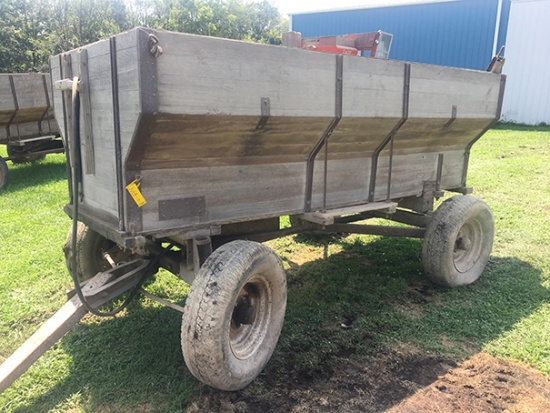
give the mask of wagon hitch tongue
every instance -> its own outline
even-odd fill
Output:
[[[7,359],[0,366],[0,394],[6,389],[18,378],[39,358],[81,320],[88,312],[84,307],[79,298],[75,295],[66,303],[51,317],[20,347]],[[140,258],[120,265],[107,271],[99,273],[88,281],[82,288],[83,295],[88,303],[97,308],[129,290],[140,282],[148,269],[150,261]]]

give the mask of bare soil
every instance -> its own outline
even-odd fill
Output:
[[[414,349],[406,349],[394,353],[382,355],[366,360],[347,358],[322,377],[307,377],[291,380],[264,374],[242,391],[230,393],[213,390],[205,386],[195,402],[188,407],[187,412],[224,413],[259,412],[264,413],[295,412],[382,412],[401,413],[436,412],[550,412],[550,381],[538,371],[523,364],[497,359],[485,353],[479,353],[460,363],[436,357]]]

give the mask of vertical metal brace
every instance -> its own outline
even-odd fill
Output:
[[[81,105],[84,118],[84,138],[83,140],[85,152],[85,173],[95,175],[95,163],[93,134],[90,90],[88,64],[88,55],[86,49],[78,49],[77,56],[80,83]]]
[[[451,117],[448,122],[444,125],[444,128],[446,128],[450,127],[457,117],[457,106],[452,104]]]
[[[393,162],[394,142],[394,138],[395,134],[391,134],[390,145],[390,153],[389,158],[388,173],[387,194],[386,199],[389,201],[391,198],[391,186],[392,180]]]
[[[324,142],[324,160],[323,181],[323,204],[322,211],[326,211],[327,203],[327,198],[328,176],[328,137]]]
[[[404,67],[403,103],[402,106],[402,118],[397,123],[392,130],[375,150],[372,156],[370,181],[369,190],[369,196],[368,198],[369,202],[374,202],[376,183],[379,156],[383,149],[391,142],[390,161],[388,176],[388,188],[387,193],[388,199],[390,199],[391,183],[391,173],[393,157],[393,138],[399,130],[405,123],[407,121],[409,114],[410,80],[410,64],[405,62]]]
[[[261,117],[256,127],[256,130],[263,130],[266,125],[270,116],[270,98],[261,98],[260,106],[261,116]]]
[[[73,143],[71,138],[72,132],[72,100],[70,96],[70,91],[61,91],[62,100],[63,118],[64,121],[62,126],[64,130],[65,150],[67,161],[68,185],[71,205],[73,202],[72,183],[72,169],[70,166],[72,162],[71,156]],[[61,54],[59,57],[60,79],[73,79],[72,73],[71,54]]]
[[[50,98],[48,91],[46,77],[45,73],[42,77],[43,84],[44,94],[46,98],[46,108],[42,114],[42,115],[38,122],[38,130],[40,135],[43,136],[45,135],[42,126],[43,121],[45,120],[51,107],[51,103]],[[48,121],[48,132],[50,132],[51,131],[50,126]]]
[[[436,198],[438,198],[442,196],[441,191],[441,184],[443,165],[444,158],[444,154],[442,153],[441,152],[438,156],[435,187],[435,192],[434,194]]]
[[[117,57],[116,36],[109,39],[110,49],[111,76],[114,131],[115,155],[115,161],[117,188],[118,220],[118,228],[120,231],[124,231],[125,222],[124,211],[124,190],[125,186],[123,181],[122,170],[122,149],[121,140],[120,117],[119,95]]]
[[[11,136],[11,125],[15,119],[19,108],[17,96],[14,83],[13,76],[9,74],[9,78],[12,95],[13,100],[14,104],[14,111],[6,125],[6,133],[8,141],[10,140]],[[19,129],[17,132],[19,137]]]
[[[463,172],[462,179],[462,186],[466,188],[469,161],[470,153],[472,146],[491,128],[498,122],[501,116],[504,95],[504,91],[506,82],[506,75],[501,75],[500,80],[499,95],[495,117],[491,123],[480,132],[467,146],[465,151],[464,160]]]
[[[211,254],[213,249],[211,239],[210,237],[198,237],[193,239],[192,243],[193,249],[193,269],[195,273],[197,273],[206,260]]]
[[[160,32],[150,29],[142,28],[136,31],[137,37],[137,48],[139,59],[138,72],[140,88],[139,93],[139,102],[140,110],[138,120],[138,126],[133,135],[124,159],[124,166],[121,162],[122,179],[125,183],[129,183],[141,174],[141,165],[159,113],[158,74],[157,68],[163,49],[157,36]],[[135,203],[125,189],[125,185],[119,182],[119,188],[124,196],[124,219],[125,231],[131,234],[137,234],[143,230],[143,211]]]
[[[316,157],[322,148],[325,147],[325,161],[323,199],[323,209],[326,208],[327,185],[328,173],[328,140],[342,118],[343,78],[343,55],[336,55],[336,68],[335,91],[335,116],[323,134],[321,138],[310,153],[308,157],[306,169],[306,189],[305,193],[306,197],[304,209],[305,212],[310,212],[311,208],[313,187],[314,165]]]

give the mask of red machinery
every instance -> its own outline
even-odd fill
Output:
[[[379,30],[376,32],[330,36],[303,38],[300,32],[288,32],[283,34],[283,45],[289,47],[300,48],[331,53],[353,55],[366,55],[361,51],[370,51],[370,57],[387,59],[390,51],[393,35]]]

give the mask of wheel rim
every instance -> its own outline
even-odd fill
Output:
[[[462,273],[467,272],[473,268],[477,262],[481,254],[483,235],[483,228],[480,222],[476,219],[470,219],[460,228],[455,241],[453,253],[453,259],[456,270]]]
[[[255,354],[262,343],[266,335],[269,323],[271,313],[272,293],[270,284],[265,280],[259,276],[253,276],[245,284],[237,296],[231,318],[229,340],[231,350],[236,358],[243,360],[248,358]]]

